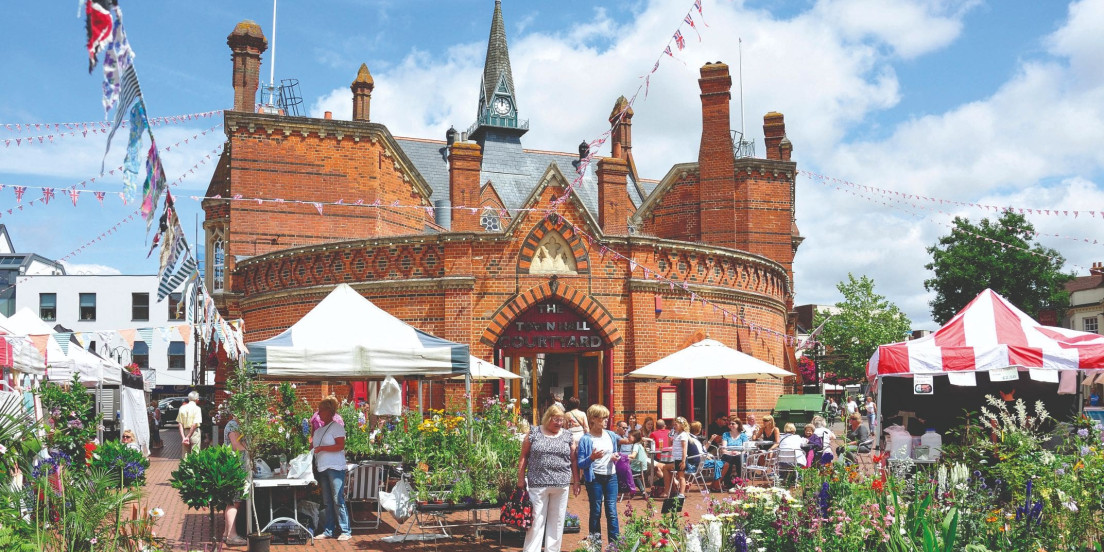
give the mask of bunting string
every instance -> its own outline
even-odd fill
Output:
[[[1011,244],[990,238],[980,234],[963,229],[953,224],[937,220],[933,217],[920,213],[902,205],[895,204],[887,198],[883,198],[870,195],[861,191],[835,185],[835,190],[855,196],[873,203],[880,204],[890,208],[901,210],[918,218],[925,219],[947,228],[954,232],[971,236],[990,243],[1017,250],[1055,262],[1062,261],[1083,272],[1089,272],[1086,267],[1035,251],[1015,244]],[[833,187],[830,183],[821,181],[826,187]],[[952,216],[948,213],[940,212],[946,215]]]
[[[1001,212],[1010,210],[1024,215],[1070,216],[1077,218],[1083,214],[1087,215],[1091,218],[1099,218],[1104,221],[1104,207],[1096,210],[1046,209],[1022,207],[1011,205],[997,205],[966,202],[907,193],[888,189],[858,184],[845,180],[819,174],[805,170],[799,170],[798,173],[822,182],[841,185],[873,194],[878,194],[889,197],[947,205],[980,209],[989,212]]]
[[[18,135],[23,132],[32,130],[32,125],[10,124],[3,125],[11,132],[9,136],[2,139],[5,148],[13,147],[53,144],[58,140],[69,138],[86,138],[108,133],[110,129],[110,123],[63,123],[37,124],[33,125],[48,132],[50,127],[55,127],[54,133],[25,136]],[[178,116],[150,118],[146,120],[150,126],[161,126],[182,124],[193,119],[205,118],[220,114],[222,110]],[[119,128],[128,128],[132,124],[128,121],[122,121]],[[74,130],[67,132],[61,131],[62,128]],[[38,133],[43,130],[33,129]]]
[[[25,185],[19,185],[0,183],[0,195],[7,189],[11,189],[16,200],[16,204],[7,208],[0,208],[0,220],[24,211],[24,207],[32,207],[38,205],[47,205],[46,196],[52,197],[58,192],[65,192],[75,207],[81,194],[92,194],[102,207],[106,197],[119,198],[124,207],[133,201],[125,192],[89,189],[86,185],[96,183],[98,179],[102,182],[107,179],[99,177],[93,177],[67,187],[56,187]],[[187,170],[187,174],[193,174],[209,161],[217,163],[217,154],[222,150],[222,145],[218,145]],[[117,166],[106,173],[109,177],[123,172],[124,166]],[[24,197],[29,190],[33,190],[34,197],[25,203],[23,201]],[[189,139],[184,139],[171,146],[167,147],[166,151],[186,143]]]

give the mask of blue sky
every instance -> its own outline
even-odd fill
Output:
[[[672,164],[694,160],[701,126],[696,69],[707,60],[737,64],[737,37],[743,37],[746,127],[760,144],[762,114],[774,110],[784,113],[799,168],[869,186],[963,202],[1067,210],[1104,209],[1104,68],[1104,0],[1053,2],[957,0],[703,0],[702,40],[683,25],[687,48],[662,61],[647,96],[634,106],[634,150],[643,176],[660,179]],[[316,116],[329,109],[340,119],[351,116],[348,86],[363,61],[377,80],[371,115],[397,136],[442,138],[449,125],[465,128],[472,122],[493,2],[489,0],[280,2],[275,78],[299,78],[306,111]],[[684,0],[503,1],[521,116],[531,120],[526,147],[567,151],[601,133],[616,96],[633,93],[691,7]],[[98,134],[57,139],[54,143],[2,147],[3,140],[58,132],[10,132],[2,124],[102,121],[99,68],[87,74],[83,24],[71,2],[33,2],[9,11],[0,66],[6,85],[0,91],[0,184],[67,187],[97,176],[105,138]],[[851,272],[873,276],[880,291],[903,307],[919,326],[929,326],[924,248],[946,232],[951,215],[986,216],[982,210],[946,205],[919,215],[864,200],[804,177],[798,183],[797,223],[807,239],[797,254],[797,302],[836,302],[835,284]],[[121,2],[150,116],[180,115],[227,108],[232,100],[227,35],[241,19],[256,19],[271,40],[271,2],[255,0],[170,3]],[[16,204],[11,188],[0,189],[0,223],[6,224],[18,248],[58,259],[111,227],[133,210],[109,195],[101,208],[91,195],[82,195],[76,208],[62,192],[49,204],[7,214]],[[132,221],[71,259],[77,271],[152,273],[156,262],[147,259],[143,224]],[[1029,216],[1045,236],[1040,241],[1062,252],[1075,272],[1104,258],[1101,247],[1068,238],[1097,238],[1104,217]],[[216,118],[154,128],[161,146],[188,138],[190,142],[163,154],[171,181],[221,144],[221,128],[195,140],[190,137],[219,123]],[[214,164],[208,160],[175,189],[186,228],[193,227],[199,203],[186,198],[205,191]],[[87,189],[121,191],[119,178],[105,175]],[[119,166],[125,144],[117,136],[107,167]],[[266,53],[261,75],[268,78],[271,57]],[[23,203],[42,194],[29,189]]]

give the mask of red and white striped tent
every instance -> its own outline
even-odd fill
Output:
[[[878,348],[866,366],[868,379],[892,376],[910,377],[918,374],[953,375],[960,374],[972,381],[975,373],[1012,367],[1028,370],[1034,380],[1057,382],[1060,373],[1067,372],[1072,374],[1079,370],[1104,370],[1104,335],[1042,325],[990,289],[986,289],[944,326],[932,334],[916,340],[884,345]]]

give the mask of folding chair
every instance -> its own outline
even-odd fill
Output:
[[[688,457],[687,462],[686,475],[688,484],[694,484],[698,486],[699,490],[705,490],[709,492],[708,482],[706,479],[706,466],[707,460],[712,460],[712,456],[708,454],[700,454],[700,455]],[[690,468],[692,459],[697,459],[698,463],[692,468]]]
[[[744,464],[744,478],[750,482],[759,481],[772,485],[776,484],[777,480],[778,460],[778,449],[772,449],[768,451],[753,455],[749,455],[748,461]]]
[[[778,449],[778,477],[780,478],[784,475],[793,475],[794,481],[796,481],[800,474],[801,461],[804,460],[805,452],[799,449]]]
[[[361,464],[353,467],[348,473],[346,479],[346,501],[349,505],[350,521],[351,527],[358,528],[369,528],[376,529],[380,526],[382,510],[379,501],[379,493],[384,489],[387,473],[387,466],[379,464]],[[372,520],[356,520],[352,504],[376,502],[374,525]]]

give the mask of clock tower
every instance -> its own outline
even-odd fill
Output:
[[[518,120],[518,111],[501,8],[501,0],[496,0],[480,90],[476,122],[469,129],[468,134],[471,139],[483,144],[490,134],[515,140],[528,130],[528,121]]]

